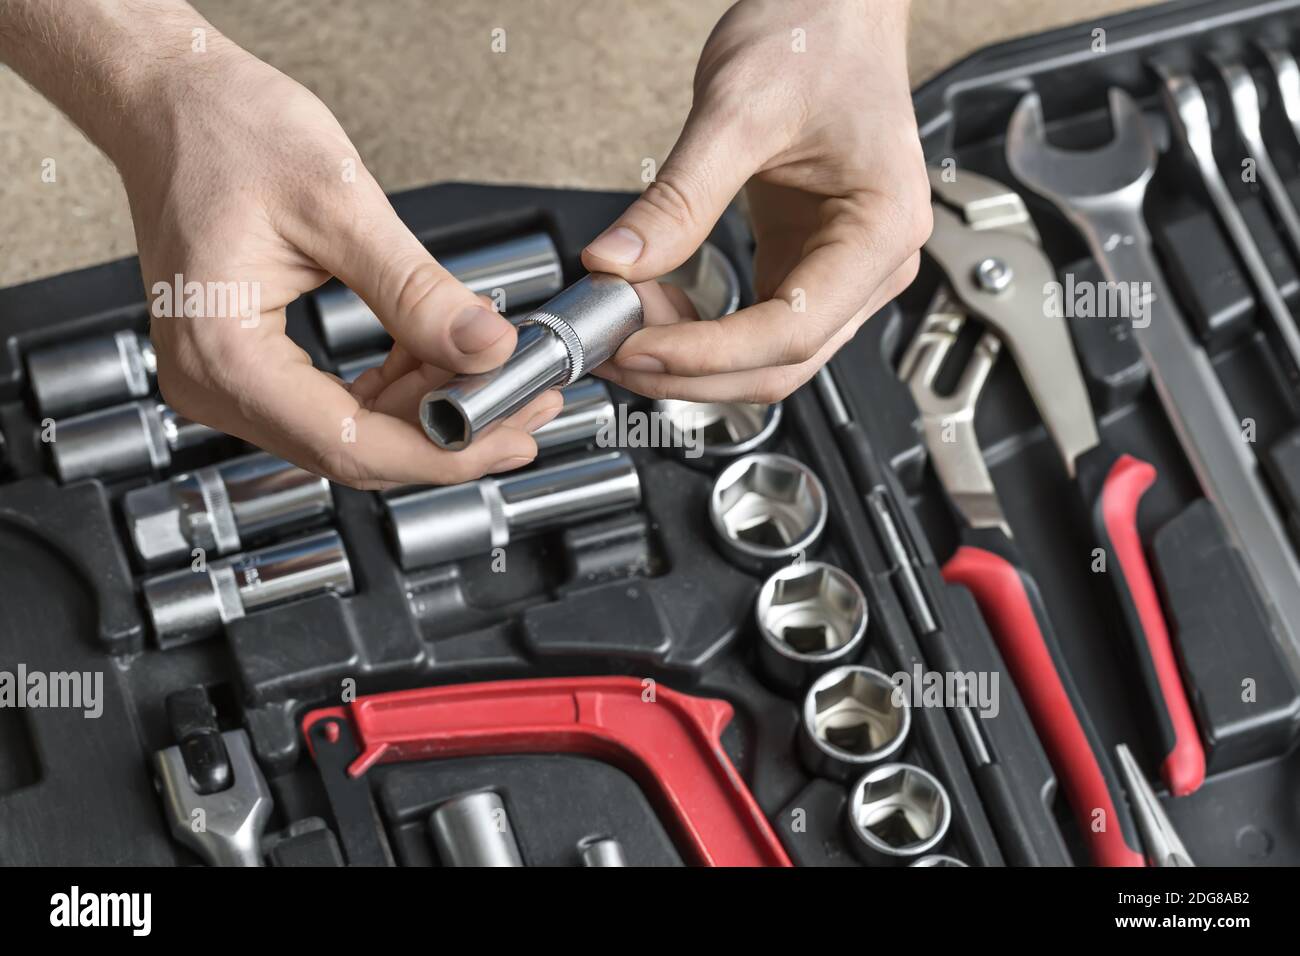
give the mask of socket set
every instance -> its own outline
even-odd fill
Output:
[[[345,489],[178,415],[159,400],[137,265],[132,259],[0,291],[0,669],[104,675],[97,719],[67,707],[0,712],[0,863],[231,866],[798,866],[1196,865],[1300,862],[1300,826],[1292,813],[1300,707],[1300,588],[1288,593],[1300,530],[1300,353],[1290,312],[1300,294],[1300,102],[1292,103],[1300,3],[1191,3],[1130,13],[1101,23],[1112,53],[1094,50],[1093,24],[1010,44],[967,60],[916,93],[937,222],[917,283],[868,323],[812,382],[771,407],[645,400],[589,375],[641,321],[639,300],[622,280],[583,273],[579,253],[630,201],[624,194],[449,184],[394,195],[395,209],[443,264],[517,323],[520,343],[502,370],[455,379],[423,398],[419,418],[430,441],[454,450],[546,388],[564,389],[565,411],[536,434],[541,454],[529,468],[448,487]],[[287,331],[317,365],[349,381],[383,361],[389,337],[361,300],[334,281],[289,307]],[[752,303],[752,239],[733,210],[694,257],[669,276],[706,320]],[[1086,312],[1075,292],[1140,280],[1149,323]],[[1124,178],[1147,190],[1134,209],[1106,193]],[[1226,450],[1224,407],[1253,437]],[[1254,159],[1261,185],[1239,182],[1239,154]]]

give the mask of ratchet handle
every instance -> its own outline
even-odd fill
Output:
[[[1117,454],[1103,442],[1076,459],[1077,479],[1087,507],[1094,538],[1110,562],[1104,571],[1119,604],[1151,706],[1160,743],[1161,775],[1174,796],[1186,796],[1199,788],[1205,777],[1205,754],[1182,681],[1169,632],[1136,522],[1140,500],[1157,478],[1155,467],[1128,454]]]
[[[1119,778],[1095,730],[1066,667],[1035,581],[1024,569],[1013,544],[998,528],[964,529],[961,546],[941,569],[945,581],[968,588],[990,629],[1056,773],[1095,865],[1111,867],[1140,867],[1146,865]]]

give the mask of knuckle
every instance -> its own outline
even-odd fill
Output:
[[[405,324],[414,322],[417,316],[442,299],[449,297],[449,290],[457,289],[459,285],[453,276],[431,259],[408,267],[395,283],[397,290],[394,301],[394,312],[399,321]]]
[[[696,212],[697,203],[694,197],[698,191],[688,176],[678,171],[667,171],[651,183],[642,194],[641,199],[674,226],[685,228],[697,223]]]

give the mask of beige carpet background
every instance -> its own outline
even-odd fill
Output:
[[[227,35],[313,90],[334,111],[377,179],[389,190],[455,179],[598,188],[640,189],[641,160],[667,155],[689,106],[692,72],[700,47],[728,0],[195,0],[194,5]],[[0,66],[0,287],[130,254],[134,241],[125,198],[113,168],[77,130],[7,68]],[[914,0],[910,37],[911,73],[914,85],[983,44],[1143,5],[1139,0]],[[506,29],[507,53],[490,52],[492,30]],[[57,182],[41,182],[42,161],[50,157],[57,162]]]

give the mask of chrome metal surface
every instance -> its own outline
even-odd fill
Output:
[[[61,416],[146,397],[152,389],[152,377],[156,369],[156,358],[148,338],[131,331],[120,331],[31,350],[27,357],[27,372],[37,410],[43,416]]]
[[[448,867],[520,867],[524,865],[504,804],[496,792],[480,791],[453,798],[437,807],[430,815],[429,826],[440,861]]]
[[[760,634],[759,663],[771,679],[784,687],[797,688],[839,663],[844,663],[859,653],[865,641],[869,613],[866,597],[853,578],[839,568],[821,562],[807,561],[779,569],[765,580],[756,600],[755,615]]]
[[[951,804],[945,789],[932,773],[912,764],[894,763],[873,768],[861,777],[850,792],[847,808],[847,819],[851,846],[864,862],[877,865],[900,865],[924,855],[938,846],[947,834],[951,819]]]
[[[844,665],[823,674],[809,688],[804,698],[801,723],[800,752],[805,765],[812,773],[841,780],[848,779],[866,768],[897,755],[905,744],[911,725],[910,706],[889,676],[876,669],[859,665]]]
[[[1155,794],[1126,744],[1121,743],[1116,746],[1117,762],[1146,854],[1153,867],[1191,867],[1195,865]]]
[[[789,456],[771,453],[756,453],[736,460],[721,472],[715,481],[710,498],[710,520],[719,539],[741,563],[756,567],[779,564],[804,555],[817,543],[826,525],[828,509],[825,491],[821,481],[808,466]]]

